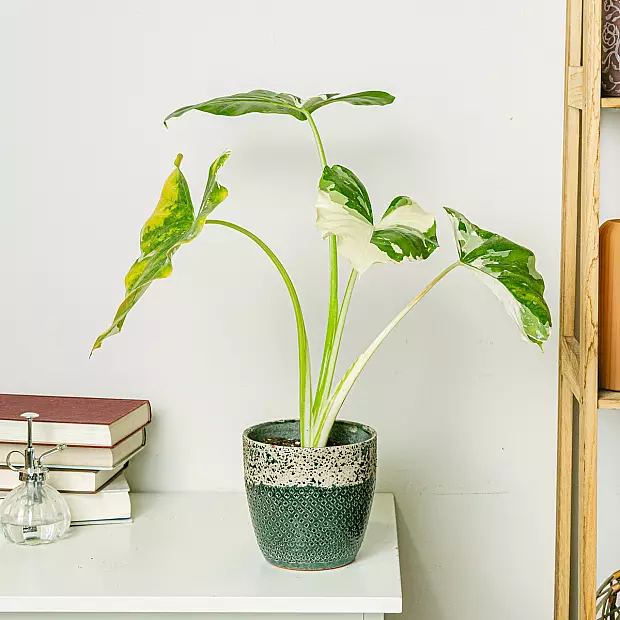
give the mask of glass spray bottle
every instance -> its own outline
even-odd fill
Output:
[[[21,469],[11,463],[11,456],[22,452],[15,450],[8,454],[6,463],[9,468],[19,473],[20,484],[9,493],[0,505],[0,528],[5,537],[13,543],[31,545],[53,542],[63,536],[68,530],[70,523],[70,512],[65,500],[57,490],[47,484],[49,470],[42,465],[43,458],[51,454],[65,449],[66,445],[60,444],[36,458],[32,440],[32,420],[39,415],[35,413],[25,413],[20,416],[27,420],[28,428],[28,443],[24,454],[24,465]]]

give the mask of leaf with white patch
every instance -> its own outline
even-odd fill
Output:
[[[325,168],[319,183],[319,191],[316,204],[317,214],[317,227],[324,238],[330,235],[336,236],[339,253],[349,260],[356,271],[362,273],[375,263],[400,262],[404,259],[421,260],[428,258],[438,246],[434,216],[426,212],[408,197],[400,196],[394,199],[378,223],[374,224],[371,204],[366,189],[357,176],[349,169],[339,165]]]
[[[540,346],[549,338],[551,326],[551,318],[549,309],[544,297],[545,284],[542,277],[535,267],[535,256],[530,250],[515,243],[504,237],[478,227],[457,211],[445,207],[453,226],[460,262],[473,270],[502,302],[508,313],[518,325],[524,338]]]
[[[227,196],[228,190],[217,182],[217,173],[230,154],[226,152],[211,165],[205,190],[198,213],[194,216],[194,209],[186,180],[180,169],[182,155],[178,155],[175,161],[175,168],[165,182],[160,199],[153,213],[142,228],[140,242],[141,255],[131,267],[125,278],[125,299],[119,307],[110,327],[97,338],[91,352],[99,348],[106,338],[120,332],[128,314],[154,280],[168,277],[172,272],[172,257],[181,245],[194,239],[202,230],[207,217]]]
[[[435,219],[433,215],[425,211],[416,203],[406,196],[399,196],[393,200],[381,220],[374,228],[374,232],[371,238],[371,243],[387,254],[393,262],[400,262],[405,258],[412,260],[422,260],[428,258],[433,251],[438,247]]]

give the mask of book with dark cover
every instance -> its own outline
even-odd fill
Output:
[[[33,423],[33,442],[41,444],[49,444],[64,443],[75,446],[84,446],[110,448],[149,423],[151,419],[151,409],[149,401],[143,400],[49,396],[6,394],[0,394],[0,443],[26,443],[26,421],[19,416],[25,412],[34,412],[40,415]]]

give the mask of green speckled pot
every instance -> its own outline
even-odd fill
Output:
[[[299,420],[282,420],[260,424],[243,432],[244,471],[247,499],[258,544],[266,560],[277,567],[300,570],[321,570],[341,567],[354,561],[363,540],[373,499],[376,476],[376,432],[371,428],[354,422],[336,421],[330,437],[338,445],[321,448],[284,447],[265,443],[265,438],[276,437],[299,439]]]

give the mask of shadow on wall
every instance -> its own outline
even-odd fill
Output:
[[[432,590],[425,573],[413,541],[413,536],[402,512],[398,501],[396,501],[396,513],[401,566],[401,574],[403,594],[403,607],[402,616],[388,615],[389,619],[406,618],[404,619],[422,618],[426,620],[450,620],[441,614],[439,602]]]

